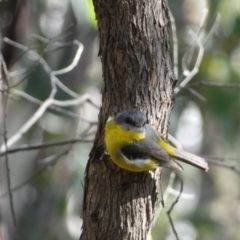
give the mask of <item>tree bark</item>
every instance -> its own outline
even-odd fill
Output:
[[[149,122],[166,137],[168,129],[169,118],[173,104],[173,86],[176,81],[171,64],[169,37],[169,17],[168,8],[165,0],[93,0],[99,29],[100,45],[99,54],[101,58],[103,70],[104,86],[102,92],[102,105],[99,115],[99,123],[95,141],[86,170],[85,187],[83,211],[83,230],[80,240],[93,240],[98,239],[105,240],[132,239],[130,240],[149,239],[156,212],[160,204],[159,194],[162,168],[152,172],[136,173],[123,170],[116,166],[105,153],[104,140],[104,126],[108,117],[127,109],[137,109],[146,113]]]

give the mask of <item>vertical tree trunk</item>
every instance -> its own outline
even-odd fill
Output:
[[[85,189],[83,212],[83,230],[80,239],[85,240],[93,240],[97,239],[106,240],[130,239],[134,240],[143,239],[149,239],[151,229],[156,211],[160,204],[159,191],[161,168],[154,172],[135,173],[123,170],[114,165],[105,153],[104,140],[104,125],[109,115],[113,116],[117,113],[129,109],[138,109],[146,113],[150,123],[166,137],[170,113],[173,105],[173,86],[175,82],[170,55],[169,32],[169,15],[166,0],[93,0],[99,28],[100,44],[100,55],[103,67],[104,86],[102,92],[102,107],[100,111],[98,130],[95,141],[86,170]]]

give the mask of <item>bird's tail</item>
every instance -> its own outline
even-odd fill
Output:
[[[208,164],[205,159],[202,158],[193,154],[186,152],[182,150],[176,149],[176,152],[174,157],[179,160],[186,163],[199,168],[205,171],[208,171]]]

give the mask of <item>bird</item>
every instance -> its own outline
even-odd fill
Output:
[[[179,149],[177,149],[170,145],[160,134],[160,133],[147,123],[147,116],[142,112],[136,109],[132,109],[117,114],[115,117],[110,117],[105,124],[105,135],[104,137],[106,149],[112,160],[117,166],[123,169],[134,172],[142,172],[152,170],[154,170],[159,167],[165,167],[171,170],[179,172],[183,171],[182,166],[175,161],[178,160],[184,162],[205,171],[208,171],[208,164],[205,159],[195,155]]]

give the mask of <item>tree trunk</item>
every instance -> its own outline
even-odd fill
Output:
[[[169,118],[173,104],[173,86],[175,82],[170,55],[169,32],[169,17],[168,8],[165,0],[93,0],[99,28],[100,44],[100,55],[103,67],[104,86],[102,92],[102,107],[99,114],[99,123],[95,141],[86,170],[83,216],[83,230],[80,240],[107,240],[130,239],[134,240],[143,239],[149,239],[156,212],[160,204],[159,194],[162,168],[152,172],[136,173],[123,170],[116,166],[105,153],[104,140],[104,126],[109,115],[113,116],[117,113],[129,109],[137,109],[146,113],[149,122],[166,137],[168,129]]]

